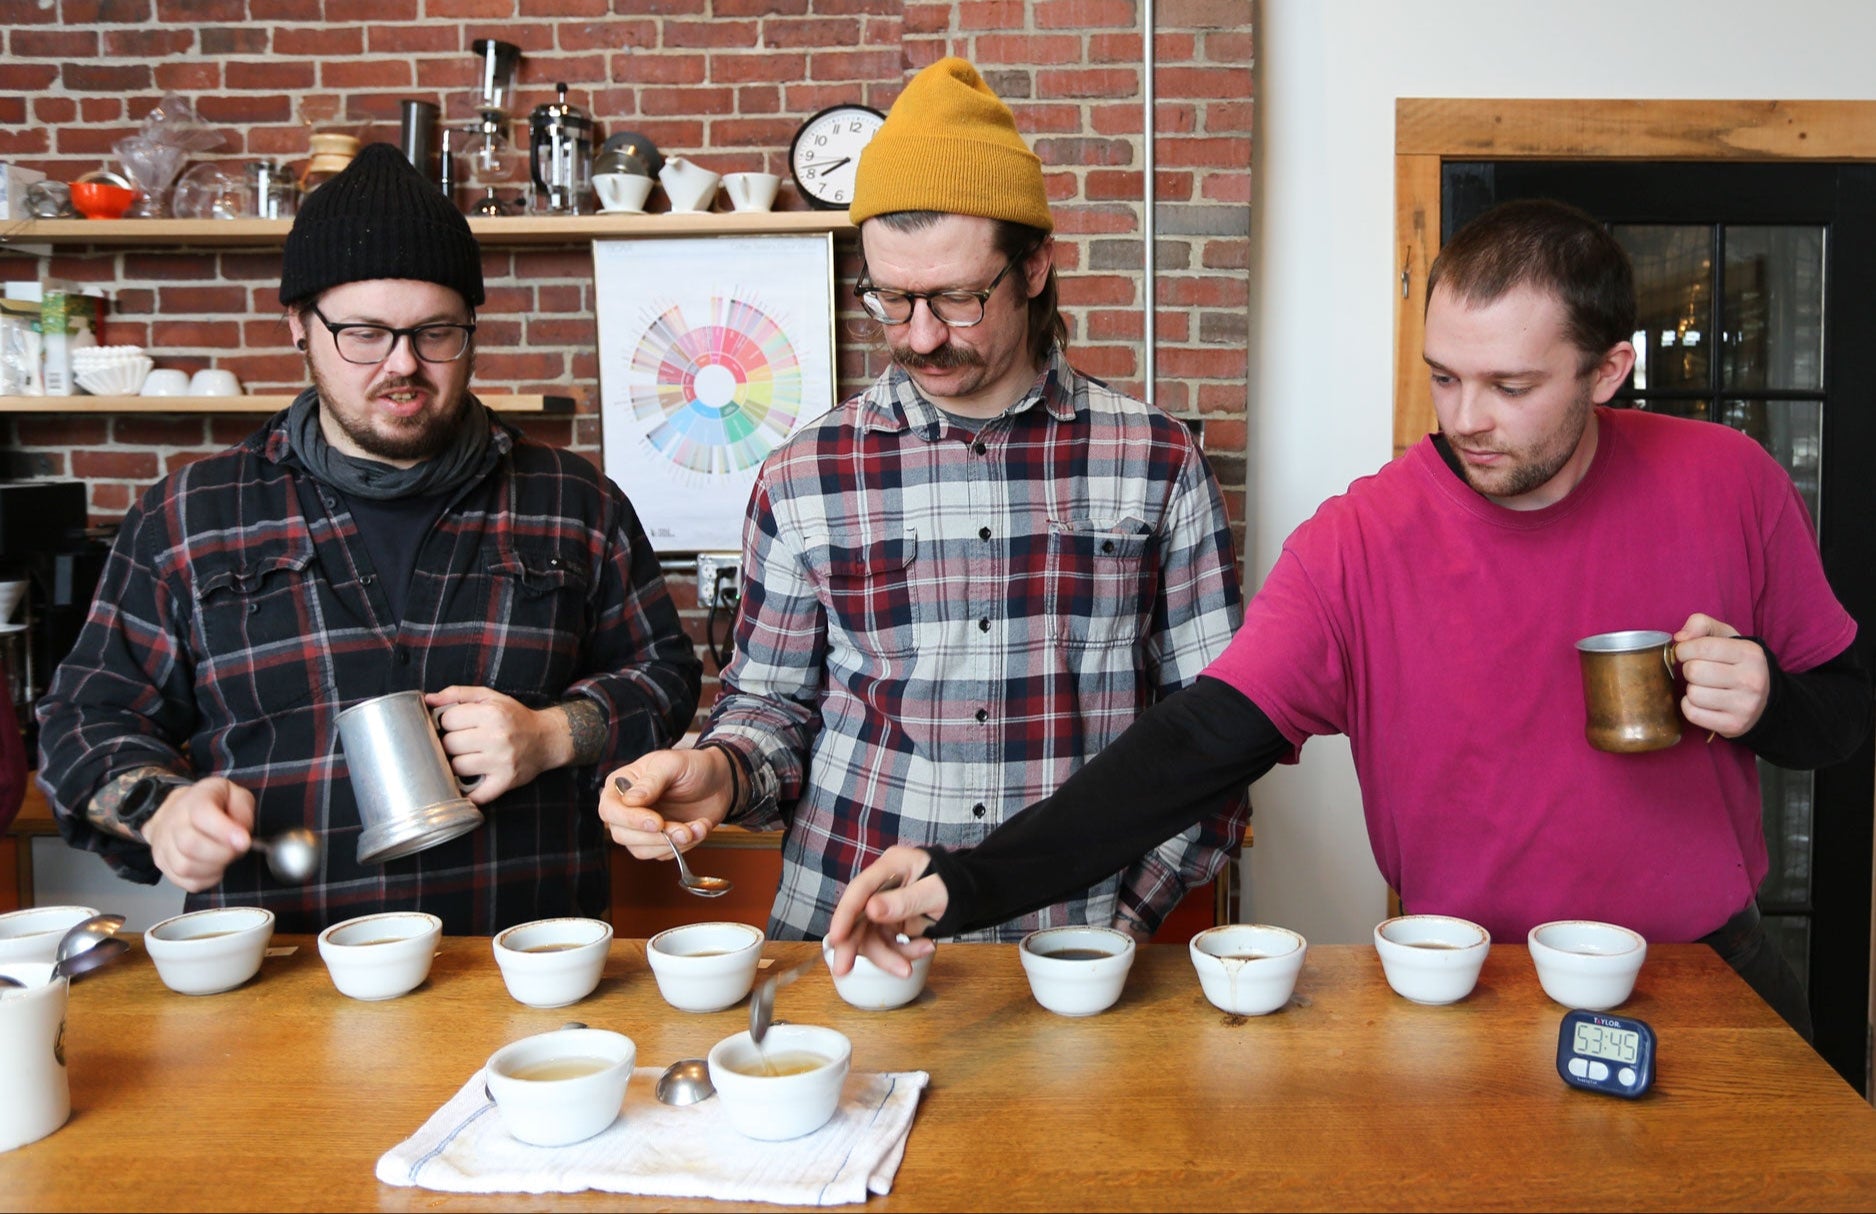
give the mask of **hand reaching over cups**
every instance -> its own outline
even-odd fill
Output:
[[[1769,701],[1771,676],[1766,654],[1758,642],[1742,637],[1734,627],[1701,613],[1694,613],[1674,636],[1676,659],[1686,686],[1680,709],[1688,723],[1726,738],[1737,738],[1756,726]]]
[[[641,860],[671,860],[673,843],[682,851],[698,844],[734,809],[738,777],[729,755],[718,745],[652,752],[606,775],[597,812],[615,841]],[[629,791],[619,792],[621,777]]]
[[[853,967],[855,955],[862,955],[888,973],[904,978],[910,974],[913,960],[931,954],[936,944],[921,935],[945,912],[950,894],[940,877],[925,874],[931,858],[923,849],[894,845],[853,879],[842,893],[825,940],[833,947],[829,962],[834,975],[844,975]]]

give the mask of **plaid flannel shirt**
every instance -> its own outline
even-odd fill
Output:
[[[485,465],[456,494],[419,549],[402,621],[394,617],[343,497],[311,476],[290,450],[282,412],[236,448],[191,464],[146,492],[117,535],[83,631],[40,704],[42,779],[67,842],[102,854],[124,877],[148,883],[158,878],[147,847],[94,829],[84,813],[105,782],[133,768],[156,766],[191,777],[223,776],[255,793],[258,835],[307,826],[325,842],[321,872],[305,887],[281,886],[256,854],[237,859],[218,886],[188,897],[187,906],[262,905],[275,910],[279,931],[306,932],[378,908],[435,912],[451,934],[484,934],[539,916],[604,914],[609,908],[607,837],[595,813],[597,774],[680,737],[696,707],[700,669],[631,504],[583,458],[530,441],[471,404],[493,431]],[[551,770],[482,808],[488,822],[469,834],[398,860],[359,866],[354,855],[361,825],[340,749],[335,717],[356,702],[403,689],[433,691],[449,685],[489,686],[535,710],[581,696],[599,705],[610,732],[598,766]]]
[[[736,820],[754,827],[786,826],[782,875],[768,931],[778,939],[822,936],[842,887],[890,844],[971,846],[1020,809],[1047,795],[1155,701],[1191,682],[1226,645],[1242,616],[1227,516],[1205,459],[1182,422],[1075,372],[1057,350],[1029,394],[974,435],[950,425],[897,369],[798,434],[767,459],[754,486],[744,542],[745,585],[736,632],[736,653],[704,737],[732,747],[751,778],[752,801]],[[973,937],[1010,940],[1038,926],[1088,922],[1153,930],[1187,888],[1211,880],[1240,841],[1249,805],[1241,800],[1077,897]]]

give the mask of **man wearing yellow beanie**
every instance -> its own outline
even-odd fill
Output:
[[[870,388],[799,432],[765,461],[752,495],[744,542],[745,581],[733,664],[698,749],[652,753],[618,770],[634,787],[604,794],[599,811],[617,840],[648,860],[700,841],[717,822],[786,829],[782,874],[768,930],[775,939],[822,936],[844,884],[893,843],[968,846],[1064,781],[1150,704],[1189,683],[1226,645],[1242,615],[1227,519],[1205,460],[1182,423],[1077,372],[1067,361],[1052,260],[1052,221],[1041,164],[1017,131],[1013,115],[969,63],[953,57],[916,74],[861,157],[850,215],[860,225],[863,266],[855,291],[894,363]],[[1240,800],[1095,886],[969,938],[1012,940],[1040,926],[1096,922],[1148,936],[1188,888],[1212,879],[1239,841],[1247,808]]]

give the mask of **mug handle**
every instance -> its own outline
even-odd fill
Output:
[[[481,774],[466,776],[457,775],[452,769],[452,775],[461,793],[467,794],[477,787],[484,778]],[[446,732],[441,721],[441,717],[448,705],[434,707],[429,710],[434,726],[440,738]]]

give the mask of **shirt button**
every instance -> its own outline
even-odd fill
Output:
[[[979,536],[981,540],[989,540],[992,536],[992,530],[987,526],[980,528]]]
[[[408,666],[410,662],[410,654],[408,648],[402,645],[398,645],[395,649],[395,660],[399,666]]]
[[[985,454],[987,450],[985,443],[980,440],[973,443],[972,448],[973,452],[979,455]]]
[[[989,631],[992,622],[986,617],[979,620],[978,625],[981,631],[985,632]]]
[[[980,723],[986,722],[989,715],[987,709],[978,709],[975,714],[975,720]]]
[[[1115,543],[1111,540],[1107,540],[1102,543],[1101,549],[1104,554],[1112,554],[1115,550]]]
[[[979,803],[974,805],[971,811],[974,817],[981,819],[986,815],[987,809],[984,804]]]

